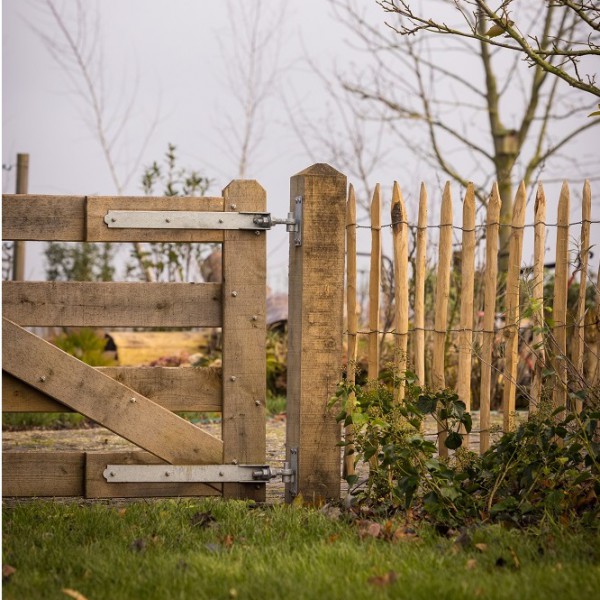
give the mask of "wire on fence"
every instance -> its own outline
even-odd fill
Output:
[[[464,228],[458,225],[450,224],[432,224],[424,226],[411,225],[407,220],[401,220],[386,224],[383,224],[379,227],[375,228],[370,225],[366,225],[349,223],[345,227],[355,227],[358,229],[377,229],[390,228],[400,224],[406,224],[410,230],[415,230],[438,229],[445,227],[450,227],[453,229],[465,232],[472,232],[481,229],[485,229],[489,226],[494,225],[504,225],[498,221],[490,223],[484,223],[477,225],[473,228]],[[537,223],[531,223],[525,224],[521,227],[514,227],[509,223],[503,224],[514,229],[520,229],[533,228],[539,225],[543,225],[546,227],[558,227],[565,228],[578,225],[586,224],[600,224],[600,220],[581,220],[563,225],[556,223],[546,223],[544,220]]]

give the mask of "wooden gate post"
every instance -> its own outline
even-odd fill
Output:
[[[300,227],[301,245],[297,245],[294,234],[290,236],[289,283],[287,406],[287,432],[286,455],[290,461],[294,452],[298,462],[295,487],[305,500],[318,502],[328,498],[340,498],[340,448],[336,445],[340,438],[340,427],[327,407],[329,399],[335,394],[337,383],[341,378],[342,364],[346,185],[346,177],[327,164],[316,164],[290,178],[291,212],[301,202],[302,221]],[[289,503],[294,497],[292,484],[286,484],[286,499]]]

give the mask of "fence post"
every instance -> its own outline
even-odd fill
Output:
[[[19,153],[17,156],[16,192],[16,194],[28,194],[29,154]],[[12,279],[16,281],[21,281],[25,279],[25,255],[26,241],[13,241],[13,275]]]
[[[340,448],[336,446],[340,438],[340,427],[335,420],[335,414],[327,409],[328,400],[334,395],[338,381],[341,377],[342,359],[346,190],[346,177],[327,164],[316,164],[290,178],[290,201],[292,212],[299,198],[302,204],[301,245],[296,245],[295,236],[290,236],[289,275],[287,437],[286,450],[287,460],[291,460],[292,449],[297,453],[298,464],[295,487],[305,500],[316,502],[329,498],[340,498]],[[291,501],[294,497],[292,485],[288,483],[286,487],[286,501]]]

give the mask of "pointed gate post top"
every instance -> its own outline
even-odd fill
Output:
[[[342,173],[338,171],[333,167],[325,163],[316,163],[312,165],[296,174],[295,176],[302,176],[306,175],[315,176],[334,177],[338,176],[346,178],[346,176]]]

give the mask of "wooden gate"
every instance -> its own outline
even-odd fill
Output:
[[[85,496],[90,498],[204,495],[265,499],[264,483],[109,483],[103,474],[107,465],[148,464],[202,465],[207,464],[263,464],[265,460],[265,390],[266,236],[264,231],[227,230],[110,228],[104,220],[110,210],[142,211],[265,212],[266,192],[255,181],[233,181],[219,197],[202,198],[90,197],[16,195],[3,197],[3,239],[12,240],[115,242],[207,242],[223,244],[222,283],[3,282],[3,412],[79,412],[141,448],[135,452],[12,452],[3,454],[3,495],[8,496]],[[222,327],[223,371],[207,368],[144,368],[92,368],[25,329],[48,326],[99,327]],[[218,411],[222,413],[222,441],[176,415],[175,411]]]

